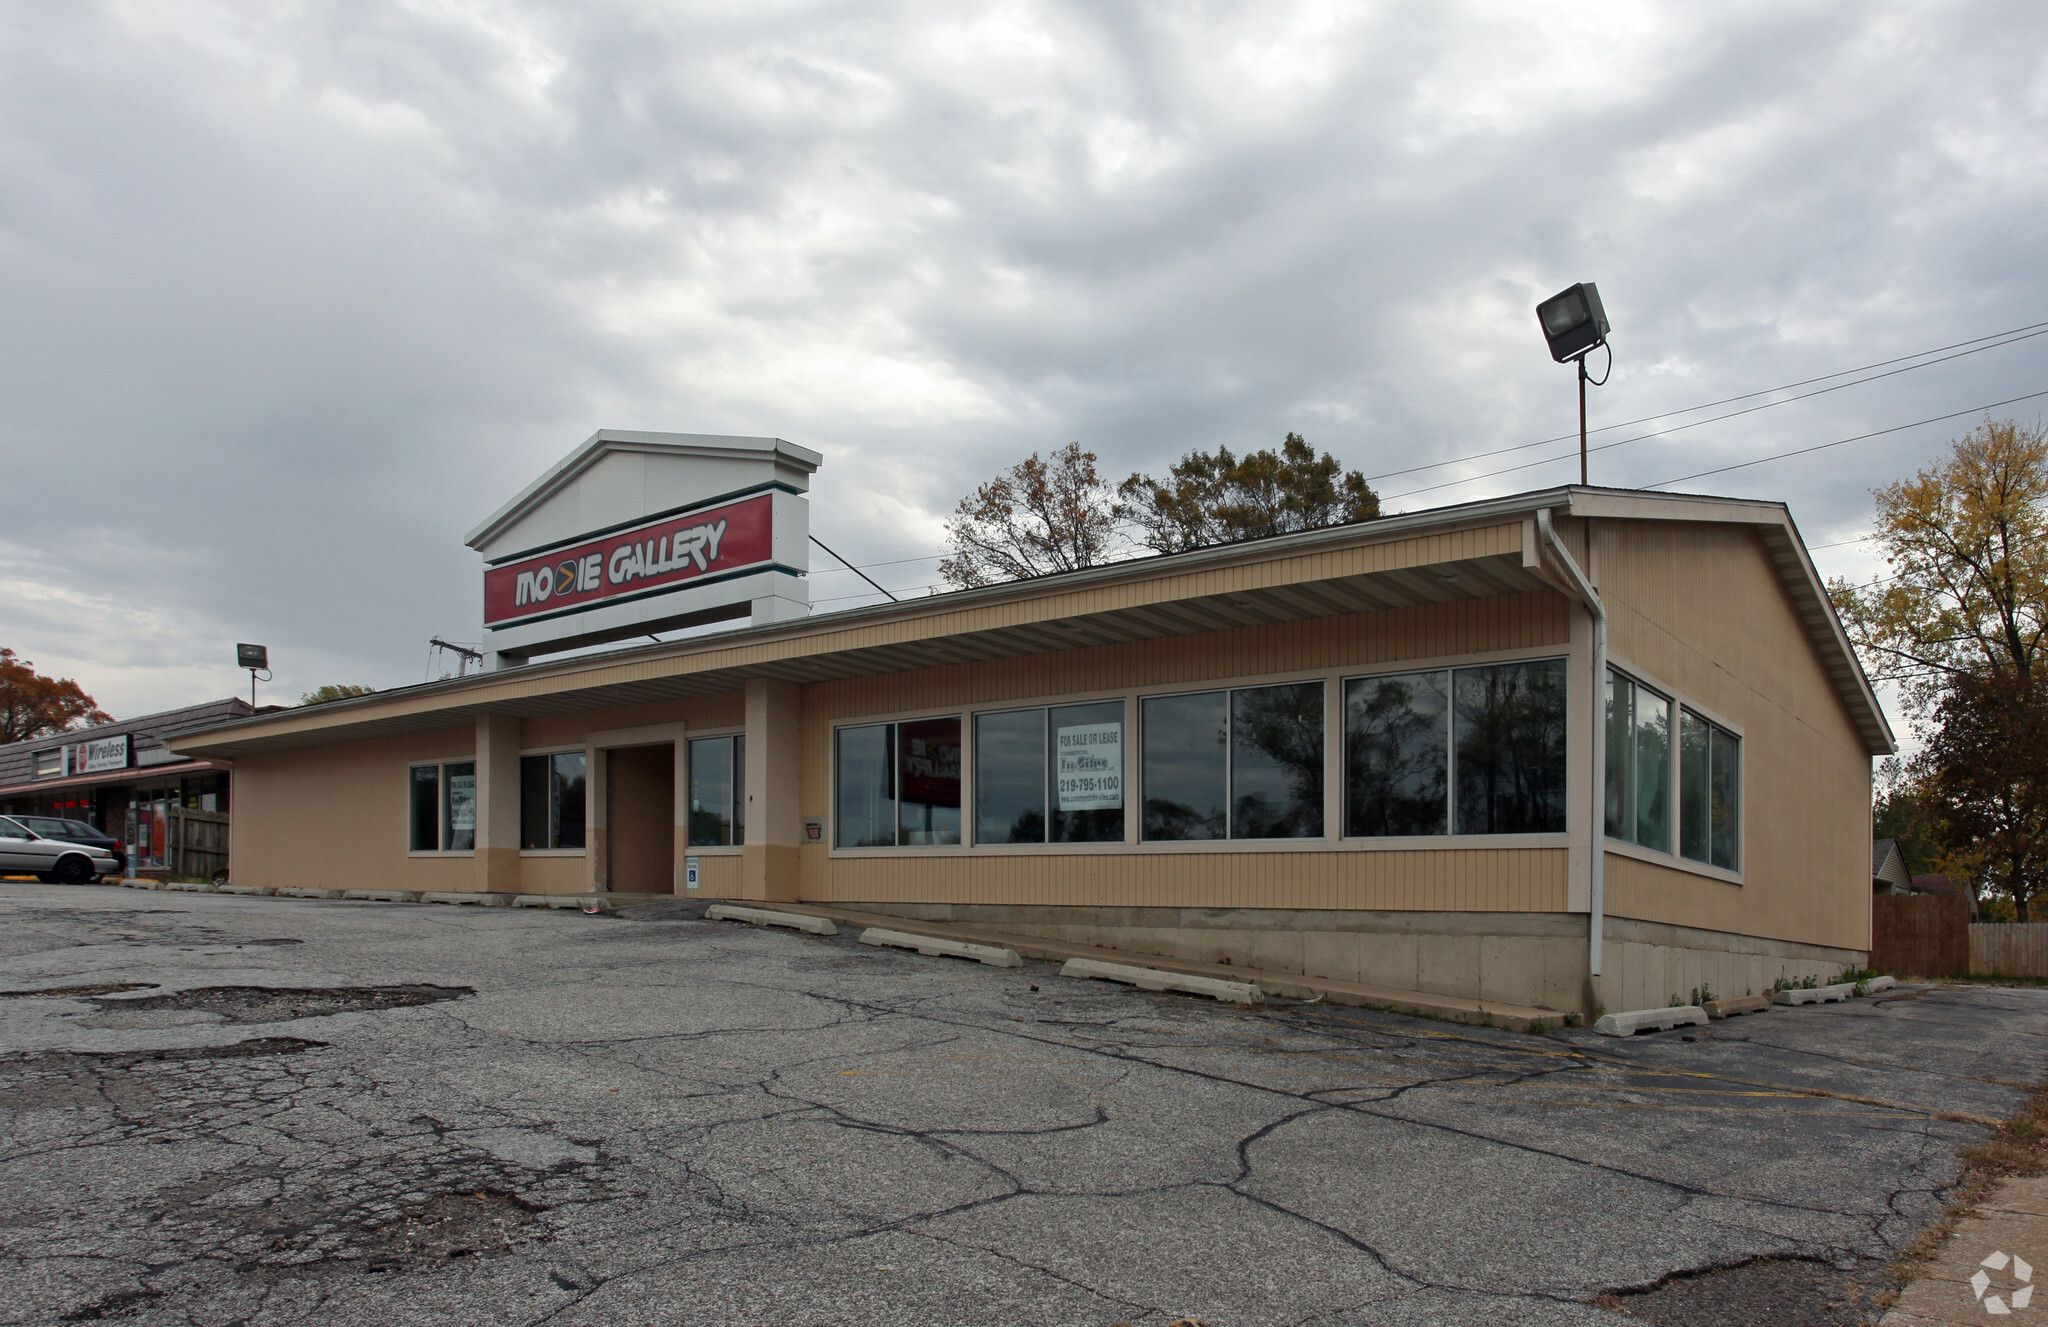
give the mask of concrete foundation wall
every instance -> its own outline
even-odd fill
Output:
[[[1008,905],[864,903],[863,910],[904,917],[980,926],[1033,937],[1209,963],[1222,963],[1596,1016],[1600,1011],[1660,1007],[1707,981],[1718,995],[1766,991],[1779,977],[1829,976],[1862,960],[1863,953],[1615,918],[1608,920],[1606,972],[1593,1002],[1587,1002],[1586,919],[1570,914],[1117,907],[1039,907]]]

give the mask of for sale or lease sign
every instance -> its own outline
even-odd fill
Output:
[[[1121,808],[1123,804],[1122,789],[1123,763],[1121,722],[1057,727],[1055,744],[1057,807],[1067,811]]]
[[[627,529],[486,569],[484,625],[500,626],[521,620],[595,607],[620,598],[769,564],[773,551],[772,495],[764,493],[735,502],[661,518]]]

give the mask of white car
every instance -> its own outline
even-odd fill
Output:
[[[116,876],[120,872],[114,858],[104,848],[41,836],[11,817],[0,816],[0,873],[32,873],[45,883],[88,884],[103,876]]]

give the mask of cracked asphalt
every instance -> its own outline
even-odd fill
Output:
[[[1933,1218],[1967,1144],[2041,1080],[2048,990],[1905,987],[1888,998],[1770,1013],[1623,1043],[1575,1031],[1538,1037],[1286,1001],[1257,1011],[1061,978],[1048,964],[1005,970],[697,919],[667,903],[622,918],[523,910],[320,902],[0,884],[0,1323],[725,1325],[1136,1324],[1611,1324],[1626,1320],[1590,1301],[1616,1292],[1642,1322],[1861,1323],[1858,1287]]]

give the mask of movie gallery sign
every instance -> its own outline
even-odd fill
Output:
[[[524,618],[595,607],[613,600],[754,567],[772,560],[772,497],[765,493],[736,502],[647,522],[633,528],[486,569],[484,623],[492,627]]]

